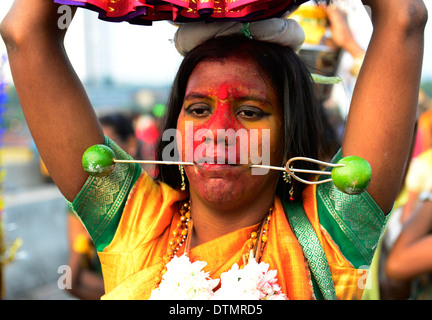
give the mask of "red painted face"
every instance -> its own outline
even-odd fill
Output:
[[[268,159],[272,165],[283,165],[283,127],[282,112],[275,91],[268,80],[260,73],[256,65],[249,59],[231,58],[222,62],[208,61],[199,63],[191,75],[187,85],[183,107],[178,119],[177,127],[182,139],[177,140],[182,151],[182,160],[193,161],[198,165],[184,167],[190,184],[191,193],[196,192],[205,197],[216,197],[219,201],[235,199],[251,187],[257,189],[274,186],[277,175],[274,171],[264,175],[252,175],[249,165],[260,157]],[[267,141],[265,137],[266,130],[270,133]],[[205,161],[215,164],[201,164]],[[234,133],[240,138],[235,139]],[[256,149],[254,154],[252,146]]]

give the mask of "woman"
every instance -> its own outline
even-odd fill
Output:
[[[202,260],[207,263],[205,269],[214,280],[236,263],[241,264],[246,253],[253,248],[261,260],[277,271],[278,284],[289,299],[332,298],[348,299],[361,297],[362,288],[359,270],[369,263],[384,222],[384,214],[390,211],[398,191],[408,153],[415,120],[423,47],[423,31],[427,15],[423,1],[413,0],[400,3],[377,0],[363,2],[372,7],[374,31],[353,98],[341,153],[345,156],[356,154],[369,161],[374,173],[368,191],[360,196],[344,198],[330,183],[317,189],[296,183],[283,186],[277,173],[252,175],[248,164],[204,165],[185,166],[183,177],[170,166],[160,168],[160,179],[155,182],[147,175],[141,173],[137,165],[118,165],[110,177],[90,179],[81,168],[81,156],[90,145],[104,143],[112,147],[120,158],[128,157],[103,135],[87,97],[66,56],[63,46],[64,33],[56,28],[57,6],[42,0],[17,0],[2,24],[2,35],[7,45],[14,80],[28,123],[40,152],[55,182],[85,223],[96,244],[103,267],[107,298],[148,298],[153,288],[158,286],[168,262],[185,251],[192,261]],[[268,150],[271,164],[282,166],[288,157],[303,155],[316,158],[321,127],[313,124],[317,110],[311,99],[310,79],[290,48],[240,37],[211,40],[187,53],[173,88],[166,128],[175,128],[184,138],[191,123],[192,130],[205,129],[208,134],[223,129],[258,131],[257,156],[264,156],[264,150]],[[214,144],[213,158],[236,146],[224,139]],[[269,143],[262,143],[263,129],[270,129]],[[181,154],[177,138],[179,154],[187,157],[186,142]],[[192,146],[193,154],[200,148],[201,144]]]
[[[102,127],[104,134],[117,143],[117,145],[130,155],[137,159],[141,158],[140,151],[140,142],[136,136],[131,117],[124,115],[120,113],[113,113],[111,114],[107,114],[99,117],[99,121]]]

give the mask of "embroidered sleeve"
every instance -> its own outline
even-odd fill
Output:
[[[317,201],[320,223],[339,247],[344,256],[352,263],[355,268],[363,266],[370,265],[373,255],[383,231],[386,222],[386,218],[381,209],[367,192],[357,195],[347,195],[336,188],[333,183],[324,183],[317,186]],[[334,164],[342,158],[342,154],[340,150],[333,160]]]
[[[121,164],[117,163],[113,172],[107,176],[103,177],[89,177],[81,190],[73,202],[68,204],[72,209],[80,218],[87,229],[95,244],[97,250],[101,251],[111,242],[116,230],[125,204],[129,193],[141,172],[141,167],[137,164]],[[105,136],[105,144],[113,150],[117,159],[132,159],[128,154],[115,144],[112,140]]]

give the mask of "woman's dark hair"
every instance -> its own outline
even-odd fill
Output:
[[[295,52],[289,48],[273,43],[261,42],[242,36],[228,36],[215,38],[207,41],[194,49],[186,55],[179,69],[173,84],[168,104],[168,110],[164,124],[164,130],[177,127],[177,120],[181,110],[189,77],[199,62],[206,61],[223,61],[230,57],[247,57],[255,61],[261,72],[268,76],[278,95],[280,104],[283,108],[285,141],[284,150],[286,159],[296,156],[308,157],[318,159],[319,149],[323,142],[324,136],[324,127],[322,121],[322,106],[315,97],[315,87],[309,71]],[[175,188],[180,186],[181,179],[177,166],[166,166],[160,165],[158,169],[157,179],[166,183]],[[286,198],[290,187],[280,178],[278,182],[276,193],[282,198]],[[304,184],[292,179],[294,191],[294,199],[300,199]],[[157,149],[157,158],[162,161],[162,150],[172,142],[160,140]],[[295,167],[317,170],[317,165],[307,162],[295,162]],[[307,175],[298,175],[305,179],[312,178]]]

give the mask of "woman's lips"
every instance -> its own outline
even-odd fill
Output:
[[[245,162],[247,163],[242,163],[240,157],[235,155],[233,156],[226,153],[219,156],[215,155],[203,157],[196,158],[194,161],[194,164],[199,166],[206,167],[222,167],[239,166],[243,164],[248,165],[248,161]]]
[[[232,168],[240,166],[236,164],[223,164],[213,163],[215,164],[208,163],[204,163],[198,164],[200,163],[195,163],[195,165],[201,167],[205,169],[212,170],[218,170]]]
[[[210,173],[210,172],[215,173],[221,173],[225,172],[226,173],[228,172],[233,173],[243,171],[249,169],[249,165],[247,164],[243,165],[239,164],[219,163],[215,162],[216,163],[209,163],[201,161],[202,162],[196,161],[198,162],[194,162],[194,166],[198,171]]]
[[[212,165],[235,165],[248,164],[249,158],[246,151],[246,157],[240,155],[242,151],[241,148],[235,145],[227,146],[223,143],[215,144],[215,145],[209,149],[204,150],[201,154],[195,154],[194,162],[198,164],[204,164],[206,163]]]

